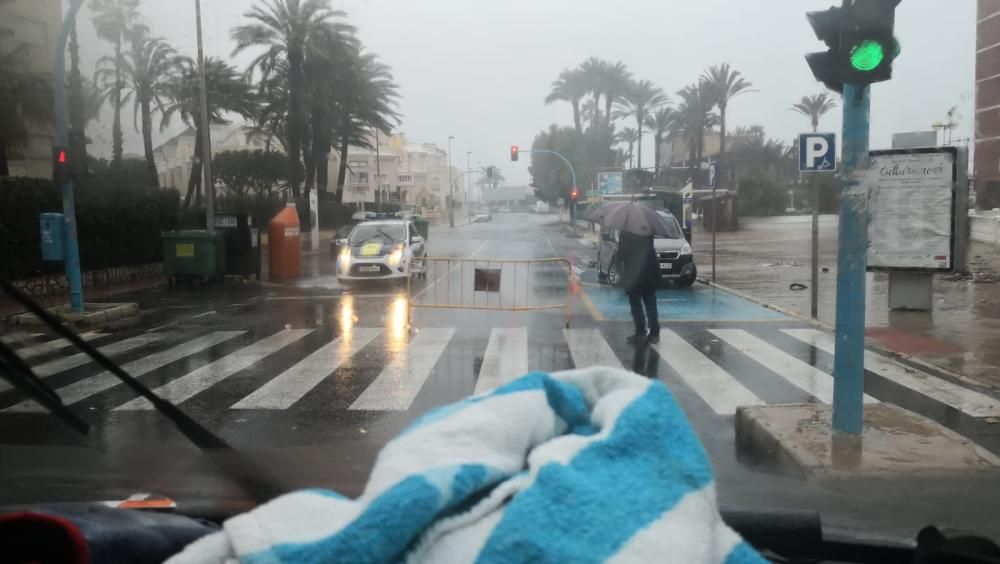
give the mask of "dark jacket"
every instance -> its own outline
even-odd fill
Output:
[[[628,292],[640,292],[656,288],[660,281],[659,267],[652,236],[645,237],[625,232],[621,232],[618,245],[618,257],[622,265],[622,287]]]

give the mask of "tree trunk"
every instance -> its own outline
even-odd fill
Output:
[[[697,166],[696,162],[697,154],[697,142],[693,137],[688,140],[689,148],[689,175],[692,188],[698,188],[697,182],[696,171]]]
[[[290,168],[290,187],[294,197],[300,197],[299,161],[301,150],[301,139],[304,126],[302,96],[303,79],[302,74],[302,53],[288,52],[290,77],[289,92],[289,108],[288,153]]]
[[[114,106],[113,121],[113,148],[112,163],[114,167],[120,167],[123,157],[123,134],[121,122],[121,101],[123,86],[121,67],[121,54],[122,42],[120,36],[115,45],[115,89],[113,101]]]
[[[339,205],[343,203],[344,188],[346,179],[347,161],[349,142],[348,136],[344,135],[341,140],[339,155],[339,164],[338,179],[336,193],[336,200]]]
[[[654,181],[659,185],[659,177],[661,160],[660,151],[660,147],[662,143],[662,133],[658,131],[654,135]]]
[[[642,118],[641,120],[637,114],[637,134],[637,169],[642,170],[642,147],[643,131],[643,127]]]
[[[727,104],[719,104],[720,116],[720,148],[717,165],[717,175],[722,178],[725,178],[724,160],[726,148],[726,137],[727,133],[726,124]]]
[[[201,199],[200,190],[202,179],[202,135],[199,127],[196,126],[196,137],[191,171],[188,184],[188,190],[185,196],[184,205],[185,208],[190,207],[192,203],[192,196],[195,196],[193,204],[198,205]]]
[[[70,29],[69,53],[71,65],[68,89],[68,109],[70,126],[69,135],[69,152],[71,156],[71,172],[75,175],[79,182],[85,180],[87,163],[86,144],[86,119],[83,106],[82,77],[79,68],[79,45],[75,20]]]
[[[605,95],[605,128],[610,132],[611,122],[611,114],[613,103],[613,97],[609,93]]]
[[[152,115],[149,100],[142,100],[140,109],[141,114],[143,143],[147,169],[149,176],[150,187],[159,187],[159,180],[153,151],[152,130],[153,126],[152,121]]]
[[[582,127],[580,111],[580,100],[575,98],[572,102],[574,125],[577,133],[582,133]]]

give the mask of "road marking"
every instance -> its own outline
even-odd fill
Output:
[[[205,350],[225,341],[244,334],[246,331],[228,331],[224,332],[215,332],[175,346],[167,350],[144,357],[122,366],[123,370],[132,376],[137,378],[171,363]],[[55,390],[65,404],[70,405],[122,384],[118,377],[107,371]],[[44,408],[30,399],[3,410],[9,412],[45,412]]]
[[[156,389],[155,393],[161,397],[174,403],[180,403],[187,400],[236,373],[247,368],[288,345],[304,337],[313,331],[312,329],[287,329],[274,334],[187,374]],[[150,410],[154,408],[147,399],[140,397],[115,408],[114,411],[137,410]]]
[[[654,346],[660,357],[669,364],[681,379],[693,390],[719,415],[734,415],[738,406],[749,405],[765,405],[763,401],[700,351],[671,330],[663,330],[660,343]]]
[[[93,360],[85,353],[81,352],[67,357],[53,360],[32,368],[35,375],[42,379],[89,363]],[[161,334],[147,333],[135,337],[100,347],[97,350],[107,357],[114,357],[151,343],[161,341],[165,336]],[[0,392],[9,390],[13,387],[6,382],[0,382]]]
[[[823,403],[832,404],[834,383],[832,376],[800,360],[742,329],[717,329],[709,331],[741,352]],[[867,403],[879,403],[876,399],[866,394],[863,399]]]
[[[383,329],[354,328],[348,333],[323,346],[299,362],[232,406],[231,409],[286,409],[294,404],[374,339],[383,333]]]
[[[882,377],[961,411],[973,417],[993,417],[1000,416],[1000,400],[925,373],[906,368],[902,365],[874,352],[866,350],[864,357],[866,369]],[[789,329],[782,332],[832,355],[836,352],[834,338],[821,331],[812,329]]]
[[[528,372],[528,359],[527,328],[496,328],[492,330],[479,374],[474,393],[481,394],[492,390]]]
[[[427,328],[419,332],[403,350],[394,355],[380,374],[351,405],[349,410],[382,411],[403,411],[408,408],[432,372],[438,360],[450,341],[455,331],[450,329]]]
[[[71,345],[70,340],[63,338],[59,338],[39,344],[22,348],[15,351],[18,357],[25,361],[60,349]],[[108,335],[100,332],[87,332],[78,334],[78,337],[85,341],[91,341]]]
[[[416,300],[421,297],[437,284],[438,282],[447,277],[450,277],[453,272],[461,267],[461,262],[457,265],[452,267],[445,273],[438,277],[427,285],[426,287],[416,294],[412,296],[411,301]],[[467,257],[452,257],[456,259],[471,258],[475,257],[489,244],[490,240],[487,239],[477,250]],[[447,257],[431,257],[434,258],[449,258]]]
[[[24,341],[28,341],[44,335],[44,333],[13,333],[6,335],[0,335],[0,343],[11,345],[20,343]]]
[[[617,356],[611,348],[598,329],[564,329],[564,334],[567,341],[574,364],[576,368],[584,368],[592,366],[607,366],[617,368],[624,368]]]

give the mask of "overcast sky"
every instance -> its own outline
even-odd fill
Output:
[[[401,92],[402,130],[412,140],[434,142],[444,147],[452,134],[456,166],[464,167],[467,151],[472,151],[472,164],[498,164],[511,183],[526,183],[528,162],[507,163],[510,144],[529,147],[536,133],[552,123],[572,124],[569,104],[544,105],[543,100],[558,73],[592,56],[625,62],[637,78],[652,80],[670,94],[695,80],[707,66],[727,61],[751,80],[758,91],[733,100],[728,117],[731,126],[762,124],[769,136],[788,142],[799,132],[808,130],[808,120],[787,109],[804,95],[822,92],[803,59],[805,52],[823,50],[804,17],[805,12],[830,6],[831,0],[449,0],[332,0],[333,7],[344,10],[366,45],[392,67]],[[896,63],[894,80],[873,87],[872,148],[888,148],[892,132],[925,130],[957,105],[955,139],[971,137],[974,112],[975,4],[974,0],[904,0],[897,11],[896,30],[902,44],[902,56]],[[182,53],[195,55],[194,0],[145,0],[141,12],[155,34],[166,38]],[[202,0],[207,55],[229,58],[233,46],[229,31],[256,0]],[[80,26],[85,63],[110,50],[107,44],[95,41],[91,25]],[[97,153],[109,154],[110,112],[105,110],[101,124],[90,131]],[[132,127],[130,109],[126,121],[126,152],[141,153],[141,144]],[[840,131],[840,111],[830,113],[821,123],[821,130]],[[652,138],[646,140],[644,166],[652,165]],[[234,61],[241,66],[249,57],[241,56]]]

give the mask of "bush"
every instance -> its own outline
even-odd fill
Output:
[[[160,262],[162,258],[160,231],[176,229],[178,222],[181,195],[175,190],[148,188],[123,188],[100,184],[76,190],[77,229],[82,267],[84,271]],[[62,212],[61,194],[48,179],[0,178],[0,262],[3,266],[2,275],[15,280],[62,271],[62,263],[45,263],[41,260],[39,214],[45,212]]]
[[[786,208],[788,200],[785,188],[774,176],[756,169],[740,180],[739,191],[739,206],[741,215],[748,216],[770,216],[783,214]]]

